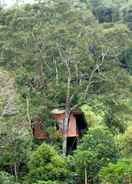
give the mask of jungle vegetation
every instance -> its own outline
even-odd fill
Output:
[[[0,183],[3,184],[103,184],[132,184],[132,0],[40,0],[33,4],[28,4],[6,9],[1,7],[0,12]],[[70,111],[79,108],[83,111],[88,123],[88,130],[82,137],[75,151],[71,155],[65,156],[66,144],[66,138],[59,137],[53,126],[54,122],[50,118],[50,113],[52,109],[62,107],[65,109],[65,125],[67,125],[68,118]],[[44,129],[51,135],[49,139],[45,141],[38,141],[32,136],[31,123],[36,117],[40,118],[44,125]]]

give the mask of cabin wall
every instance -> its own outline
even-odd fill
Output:
[[[48,138],[48,133],[44,132],[43,131],[39,129],[35,129],[33,135],[36,139],[43,140],[49,139]]]
[[[48,133],[46,132],[44,132],[42,124],[39,122],[35,122],[37,123],[33,126],[32,127],[32,131],[33,135],[36,139],[43,140],[48,139]]]
[[[68,129],[67,134],[66,132],[67,137],[75,137],[79,136],[79,134],[77,130],[76,122],[76,118],[73,113],[71,113],[69,118]],[[59,128],[62,133],[63,133],[63,123],[65,115],[65,113],[60,113],[62,114],[55,114],[51,117],[55,120],[58,121],[59,125]]]
[[[52,118],[57,121],[60,122],[58,121],[63,121],[65,116],[65,113],[60,113],[62,114],[56,114],[52,115]]]
[[[68,131],[67,133],[67,137],[78,137],[79,135],[79,133],[77,129],[77,125],[76,118],[73,114],[72,112],[69,119]]]

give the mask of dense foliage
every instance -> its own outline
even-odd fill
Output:
[[[102,127],[97,127],[95,128],[91,128],[88,133],[88,134],[83,137],[82,142],[79,146],[74,155],[75,162],[77,170],[77,171],[82,178],[84,178],[84,174],[83,170],[86,169],[88,174],[89,180],[94,183],[96,183],[98,173],[100,169],[101,168],[106,165],[110,162],[116,162],[119,156],[118,150],[113,137],[111,133],[106,128]]]
[[[128,184],[132,183],[132,161],[129,159],[124,160],[126,159],[122,160],[120,160],[116,163],[118,164],[109,164],[105,169],[104,167],[100,173],[101,179],[102,179],[102,183],[106,183],[119,184],[124,184],[128,183]]]
[[[132,0],[49,0],[42,0],[30,5],[25,5],[4,9],[0,8],[0,184],[12,184],[16,183],[27,184],[62,184],[60,183],[72,184],[93,183],[128,184],[132,183],[132,169],[131,162],[132,158],[131,154],[132,150],[132,65]],[[89,127],[85,135],[79,140],[79,144],[76,150],[71,155],[66,158],[62,156],[62,138],[54,128],[54,122],[50,118],[50,111],[54,108],[61,107],[68,111],[80,108],[84,113]],[[49,131],[50,137],[47,143],[35,140],[32,136],[31,124],[37,119],[44,123],[44,128]]]
[[[29,163],[29,183],[33,183],[39,181],[47,181],[48,184],[48,180],[55,181],[53,180],[64,181],[66,178],[66,176],[68,172],[66,168],[66,164],[64,159],[55,151],[55,149],[50,146],[46,144],[42,144],[31,156]]]
[[[5,172],[1,171],[0,174],[0,183],[5,184],[20,184],[15,182],[15,178],[9,174]]]

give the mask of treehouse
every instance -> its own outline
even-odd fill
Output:
[[[64,126],[65,112],[64,110],[55,109],[51,111],[51,119],[55,121],[54,127],[62,134],[62,136],[66,135],[67,137],[67,153],[69,153],[76,149],[78,141],[81,136],[87,129],[87,123],[83,112],[79,110],[75,111],[72,111],[69,116],[68,123],[67,131],[65,133],[63,127]],[[42,141],[47,139],[51,136],[43,129],[45,129],[43,124],[40,118],[36,118],[36,119],[32,121],[32,131],[34,138],[36,138],[38,140],[42,140]]]
[[[68,153],[75,149],[76,149],[77,143],[79,139],[79,138],[87,129],[87,123],[83,112],[79,110],[77,111],[72,111],[69,116],[67,131],[68,132],[64,132],[63,129],[63,124],[65,116],[65,112],[64,110],[60,110],[56,109],[51,112],[52,116],[52,120],[53,118],[57,123],[58,121],[56,128],[57,126],[57,128],[62,134],[62,135],[66,134],[67,138],[67,151]]]

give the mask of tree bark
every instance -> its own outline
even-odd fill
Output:
[[[69,116],[69,112],[67,112],[69,111],[65,112],[65,116],[63,126],[63,155],[66,156],[67,154],[67,136],[68,128]]]
[[[85,184],[89,184],[88,183],[87,177],[88,179],[87,174],[87,169],[85,167]]]
[[[63,148],[63,155],[66,156],[67,154],[67,141],[68,125],[69,119],[71,110],[70,107],[71,99],[70,101],[71,85],[71,71],[70,64],[69,60],[70,62],[70,58],[66,56],[63,56],[63,54],[59,46],[57,45],[59,53],[63,63],[64,63],[65,66],[67,71],[67,88],[66,95],[65,110],[65,116],[63,124],[63,146],[62,144]]]
[[[66,156],[67,152],[67,137],[68,129],[68,125],[70,114],[70,96],[71,80],[71,76],[70,67],[67,60],[65,61],[68,73],[67,82],[67,91],[66,96],[65,111],[65,116],[63,126],[63,133],[64,131],[63,135],[64,133],[63,142],[63,155]]]
[[[31,121],[30,110],[30,101],[27,95],[26,100],[26,110],[28,123],[29,131],[31,134],[32,136],[32,131],[31,127],[32,127]]]
[[[59,76],[58,72],[57,63],[55,59],[53,59],[53,62],[55,66],[56,78],[56,85],[60,84],[59,83]]]
[[[17,164],[15,162],[14,167],[14,172],[16,183],[18,181],[18,177],[17,168]]]

